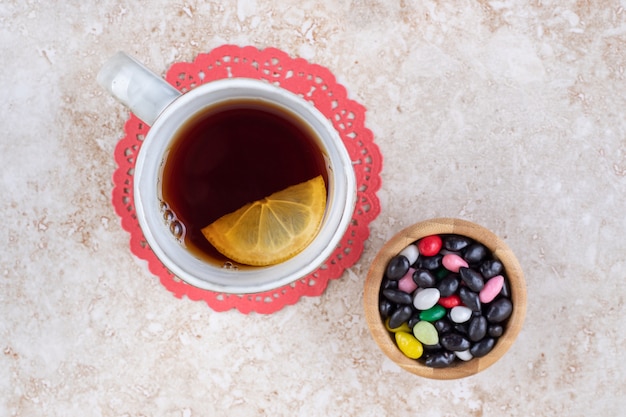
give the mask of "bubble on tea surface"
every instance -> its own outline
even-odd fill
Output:
[[[175,216],[173,212],[171,210],[167,209],[164,211],[163,212],[163,219],[167,222],[169,223],[175,220]]]
[[[225,261],[222,267],[223,269],[232,270],[238,270],[238,268],[236,265],[229,261]]]
[[[179,220],[175,220],[170,223],[170,231],[177,239],[181,239],[184,235],[184,227],[181,222],[177,221]]]

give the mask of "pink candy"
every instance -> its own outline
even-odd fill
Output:
[[[504,278],[501,274],[488,280],[479,294],[479,298],[482,303],[488,303],[495,299],[502,289],[504,282]]]
[[[447,254],[443,256],[442,263],[445,268],[451,272],[458,273],[461,267],[468,267],[468,263],[462,258],[458,255],[454,254]]]
[[[408,272],[398,281],[398,289],[406,293],[410,294],[418,288],[417,284],[413,280],[413,274],[416,270],[413,268],[409,268]]]

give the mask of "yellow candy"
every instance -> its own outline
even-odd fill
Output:
[[[409,358],[413,359],[417,359],[422,356],[423,350],[422,342],[421,344],[412,334],[402,331],[397,331],[395,335],[396,344],[402,353]]]
[[[388,318],[385,323],[385,326],[388,331],[395,333],[401,331],[410,333],[412,331],[411,330],[408,325],[407,322],[402,323],[399,327],[393,329],[389,327],[389,321],[390,319]]]

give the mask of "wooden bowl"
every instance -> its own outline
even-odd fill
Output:
[[[487,368],[501,358],[512,345],[521,330],[525,315],[527,301],[525,282],[522,269],[516,257],[503,241],[486,228],[464,220],[449,218],[439,218],[418,223],[404,229],[394,236],[380,251],[375,258],[369,270],[364,287],[364,305],[366,320],[373,338],[384,353],[393,361],[408,372],[427,378],[443,380],[462,378],[473,375]],[[484,357],[472,359],[466,362],[456,360],[449,368],[430,368],[417,360],[406,357],[397,347],[392,334],[387,330],[379,312],[379,294],[386,267],[390,259],[395,256],[407,246],[423,237],[436,234],[455,234],[465,236],[483,244],[492,252],[493,256],[503,264],[510,286],[513,309],[502,336],[498,339],[493,349]]]

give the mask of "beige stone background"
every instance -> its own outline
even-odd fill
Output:
[[[563,0],[501,1],[369,0],[136,0],[77,1],[0,0],[0,187],[1,197],[0,307],[0,416],[423,416],[618,416],[626,405],[624,308],[626,264],[626,98],[626,1]],[[278,48],[329,68],[367,110],[367,122],[384,157],[381,215],[374,221],[361,259],[319,297],[306,298],[272,315],[214,312],[203,303],[174,298],[129,251],[128,238],[111,206],[113,151],[128,113],[95,84],[95,75],[103,62],[117,50],[127,51],[161,74],[175,61],[187,61],[224,43]],[[361,304],[363,281],[373,257],[388,237],[413,222],[439,216],[461,217],[482,224],[506,239],[524,267],[528,288],[528,315],[519,340],[501,361],[477,376],[455,381],[432,381],[408,374],[388,360],[369,337]]]

